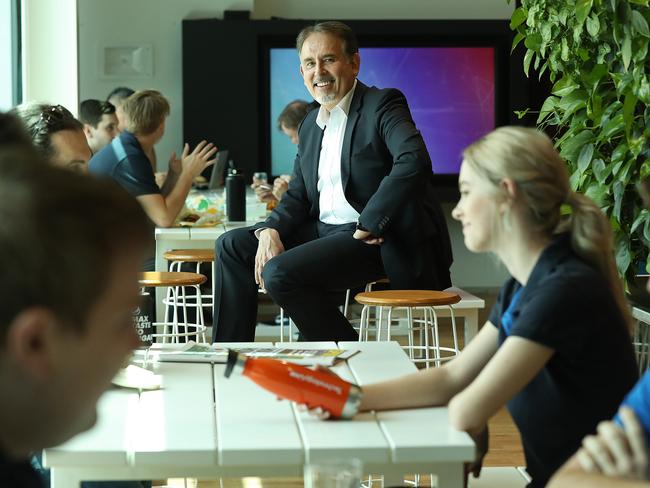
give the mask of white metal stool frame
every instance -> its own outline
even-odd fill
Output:
[[[214,300],[213,293],[203,294],[200,291],[200,284],[196,295],[201,295],[201,299],[202,307],[213,310],[214,306]],[[193,261],[174,260],[170,260],[169,265],[169,272],[182,272],[181,265],[185,263],[190,263]],[[201,274],[200,265],[209,261],[197,261],[195,264],[195,273]],[[214,260],[210,267],[212,276],[211,277],[211,283],[214,283]],[[197,303],[189,303],[188,306],[195,308]],[[169,299],[169,291],[166,298]],[[201,309],[201,314],[203,314],[203,309]],[[165,303],[164,299],[162,303]]]
[[[183,285],[173,286],[168,286],[167,297],[161,301],[165,306],[165,319],[163,323],[154,323],[155,326],[162,325],[164,332],[152,334],[153,338],[162,337],[165,344],[167,337],[172,338],[171,343],[178,343],[180,337],[184,337],[189,338],[193,335],[197,342],[207,342],[207,338],[205,333],[206,329],[203,311],[202,299],[200,285]],[[196,295],[193,302],[188,303],[188,298],[185,294],[185,290],[186,286],[190,286],[196,289]],[[196,323],[189,323],[187,313],[188,308],[197,308]],[[179,306],[182,307],[184,321],[179,323],[178,310]],[[171,322],[169,320],[169,306],[173,307],[173,318]],[[179,333],[179,326],[185,327],[185,332]],[[167,332],[169,325],[172,329],[172,332]],[[188,329],[194,329],[192,332]]]
[[[436,366],[440,366],[441,362],[450,360],[460,354],[457,335],[455,315],[452,305],[426,306],[376,306],[379,310],[378,316],[375,320],[376,341],[382,341],[382,312],[384,307],[388,308],[387,315],[385,341],[391,341],[392,310],[401,309],[406,309],[408,333],[408,346],[402,346],[408,353],[411,360],[415,363],[424,363],[427,369],[431,362],[435,362]],[[445,308],[449,309],[452,325],[453,347],[440,346],[438,318],[434,308]],[[370,327],[370,309],[374,305],[364,305],[361,314],[359,330],[359,342],[368,341],[368,334]],[[414,345],[413,331],[420,331],[420,346]],[[423,319],[413,319],[413,309],[423,311]],[[447,352],[452,354],[443,357],[440,352]],[[429,331],[431,333],[432,345],[429,344]],[[434,352],[434,359],[430,358],[430,351]],[[419,352],[417,358],[415,352]]]

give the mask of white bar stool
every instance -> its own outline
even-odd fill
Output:
[[[414,363],[424,363],[428,369],[431,362],[435,362],[436,366],[440,366],[441,362],[452,359],[460,353],[457,336],[455,314],[451,305],[460,302],[460,297],[457,293],[427,290],[385,290],[379,291],[362,292],[355,296],[355,300],[363,306],[360,322],[359,341],[367,340],[370,326],[370,307],[378,307],[380,316],[384,307],[387,307],[387,321],[385,334],[382,334],[382,326],[381,319],[375,322],[376,328],[376,341],[391,340],[391,334],[392,314],[395,309],[405,309],[407,317],[408,337],[408,346],[402,346]],[[453,347],[440,347],[438,318],[434,307],[445,307],[449,309],[452,325]],[[413,319],[413,309],[422,310],[424,319]],[[420,345],[415,345],[413,331],[420,331]],[[433,351],[433,358],[429,355]]]
[[[169,338],[171,343],[178,343],[181,337],[192,338],[198,342],[207,342],[205,333],[206,327],[204,321],[200,287],[206,280],[205,276],[197,273],[177,272],[143,272],[140,276],[139,283],[142,288],[151,287],[168,287],[167,298],[163,299],[165,306],[165,316],[164,321],[151,323],[155,331],[152,335],[152,339],[162,338],[165,344]],[[189,286],[194,287],[196,291],[196,298],[189,304],[184,289]],[[188,322],[187,317],[188,308],[194,307],[197,309],[196,322]],[[179,307],[183,312],[183,321],[179,321]],[[169,307],[172,307],[172,320],[169,319]],[[162,327],[162,333],[157,332],[158,327]],[[180,327],[184,327],[184,332],[180,332]]]

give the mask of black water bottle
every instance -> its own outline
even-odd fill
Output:
[[[153,329],[152,325],[153,309],[153,301],[149,292],[141,292],[141,301],[139,306],[132,312],[134,325],[143,346],[150,346],[152,343],[152,337]]]
[[[229,221],[246,221],[245,182],[242,172],[238,169],[234,167],[233,161],[229,161],[229,167],[228,174],[226,178],[226,201],[227,217]]]

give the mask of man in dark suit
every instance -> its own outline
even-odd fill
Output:
[[[297,38],[301,74],[307,88],[321,107],[306,116],[299,129],[299,148],[289,189],[266,221],[251,228],[233,230],[220,237],[216,244],[216,254],[214,342],[252,341],[254,337],[258,285],[266,290],[294,321],[307,340],[356,340],[357,334],[342,314],[328,292],[361,286],[386,275],[394,289],[443,289],[450,286],[451,247],[444,217],[433,194],[431,162],[422,138],[413,121],[404,96],[397,90],[368,87],[356,80],[360,64],[357,41],[350,28],[339,22],[325,22],[302,29]]]

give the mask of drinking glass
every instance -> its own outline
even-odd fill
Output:
[[[258,187],[256,186],[264,185],[268,186],[268,176],[266,172],[256,172],[254,173],[253,174],[253,185],[252,183],[253,188]]]
[[[360,460],[354,458],[350,459],[342,460],[321,461],[306,465],[304,469],[304,488],[359,488],[361,482],[362,472],[362,464]]]

